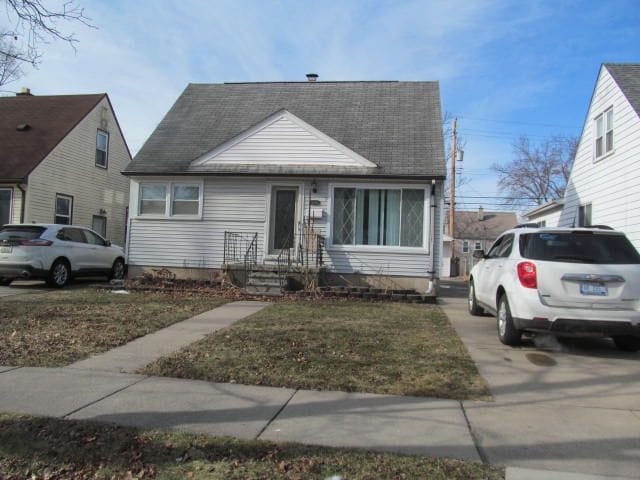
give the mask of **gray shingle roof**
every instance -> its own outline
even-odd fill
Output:
[[[607,63],[605,66],[612,76],[637,114],[640,115],[640,64],[627,63],[623,64]]]
[[[455,227],[456,233],[455,238],[462,239],[494,240],[503,232],[516,226],[518,222],[515,212],[501,212],[483,211],[483,220],[478,220],[478,211],[455,211]]]
[[[219,165],[209,172],[224,174],[309,174],[439,177],[446,176],[439,87],[437,82],[284,82],[278,83],[200,84],[189,84],[125,171],[129,174],[186,174],[191,162],[248,129],[278,111],[285,109],[352,150],[376,164],[378,168],[349,168],[261,166],[249,165]]]

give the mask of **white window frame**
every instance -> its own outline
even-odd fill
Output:
[[[340,251],[367,252],[421,253],[422,254],[429,254],[430,236],[430,187],[423,184],[405,184],[349,183],[330,183],[329,188],[327,231],[328,233],[327,250]],[[380,245],[335,245],[333,242],[333,225],[334,213],[333,208],[334,190],[338,188],[370,189],[389,190],[424,190],[423,219],[423,245],[418,247],[402,246]]]
[[[96,136],[96,156],[94,160],[96,167],[104,169],[108,169],[108,165],[109,161],[108,162],[109,152],[109,139],[110,137],[109,132],[101,129],[97,129]],[[103,134],[106,138],[106,149],[104,150],[105,154],[105,164],[103,165],[99,164],[97,160],[97,151],[103,151],[98,148],[98,137]]]
[[[13,188],[9,187],[0,187],[0,191],[7,191],[10,193],[9,198],[9,209],[8,211],[9,215],[8,220],[8,224],[12,223],[13,219],[13,205],[14,199],[13,192]],[[1,227],[2,223],[0,223]]]
[[[203,210],[204,186],[204,182],[200,180],[168,181],[153,179],[151,180],[143,180],[137,181],[136,196],[135,200],[136,210],[135,218],[144,219],[160,219],[183,220],[198,220],[202,218]],[[172,210],[174,186],[196,186],[199,188],[198,207],[198,214],[173,214]],[[143,214],[140,212],[141,198],[141,189],[142,185],[161,185],[165,186],[165,210],[164,214]]]
[[[469,253],[469,241],[467,240],[463,240],[462,251],[462,253]]]
[[[614,146],[614,125],[615,121],[613,109],[612,105],[594,118],[594,123],[593,127],[594,135],[594,142],[593,151],[595,160],[599,160],[613,153],[615,149]],[[602,120],[603,131],[602,135],[598,137],[598,122]],[[607,150],[607,137],[609,133],[611,133],[612,139],[611,144],[611,148]],[[602,152],[599,156],[597,150],[598,140],[602,140]],[[609,114],[611,114],[611,121],[609,121]]]
[[[69,207],[68,216],[69,222],[65,225],[73,225],[73,209],[74,197],[66,194],[56,193],[55,197],[54,210],[54,217],[53,221],[57,224],[56,217],[65,217],[65,215],[58,215],[57,208],[58,198],[64,198],[69,200]]]
[[[482,250],[482,241],[480,240],[475,240],[474,243],[474,251]]]
[[[578,206],[578,227],[590,227],[593,223],[593,206],[591,202],[587,202]],[[588,213],[589,220],[587,223],[587,214]]]

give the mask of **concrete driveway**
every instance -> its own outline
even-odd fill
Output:
[[[540,469],[640,478],[640,353],[626,353],[617,351],[610,340],[558,341],[550,337],[539,337],[517,348],[507,347],[498,342],[495,317],[472,317],[467,312],[464,283],[446,282],[441,304],[490,387],[495,402],[464,402],[464,407],[481,454],[491,463]]]

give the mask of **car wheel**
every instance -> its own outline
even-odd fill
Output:
[[[475,289],[473,280],[471,280],[469,284],[468,299],[468,307],[470,315],[478,316],[483,314],[484,310],[478,306],[475,294]]]
[[[614,336],[613,339],[616,346],[619,350],[630,352],[636,352],[640,350],[640,337],[626,336]]]
[[[109,281],[114,279],[119,280],[124,278],[125,272],[125,266],[124,261],[120,258],[115,260],[109,275]]]
[[[498,301],[497,321],[498,335],[501,342],[506,345],[513,346],[519,345],[521,341],[522,332],[515,328],[511,314],[509,305],[507,295],[503,294]]]
[[[62,288],[69,282],[70,278],[70,269],[69,265],[67,261],[63,259],[57,259],[53,264],[49,272],[47,280],[47,284],[51,287],[58,288]]]
[[[8,278],[0,278],[0,286],[9,286],[13,280],[14,279]]]

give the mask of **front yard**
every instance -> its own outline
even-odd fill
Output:
[[[42,478],[90,478],[107,479],[111,478],[218,479],[316,479],[341,478],[345,480],[360,479],[403,479],[426,478],[435,480],[478,479],[498,480],[504,478],[504,470],[477,463],[454,460],[365,452],[345,449],[314,447],[295,444],[279,444],[263,441],[250,441],[171,432],[148,431],[93,423],[45,418],[0,414],[0,479]]]
[[[463,345],[444,314],[437,306],[392,303],[334,302],[313,301],[275,304],[254,315],[208,337],[184,349],[147,366],[142,372],[147,374],[256,385],[266,385],[292,388],[421,396],[460,399],[479,399],[489,397],[488,389]]]
[[[35,295],[24,295],[0,299],[0,365],[13,366],[41,366],[48,367],[63,366],[87,357],[91,354],[102,352],[126,343],[136,338],[225,303],[227,299],[184,293],[179,294],[132,292],[127,295],[92,289],[74,289]]]

